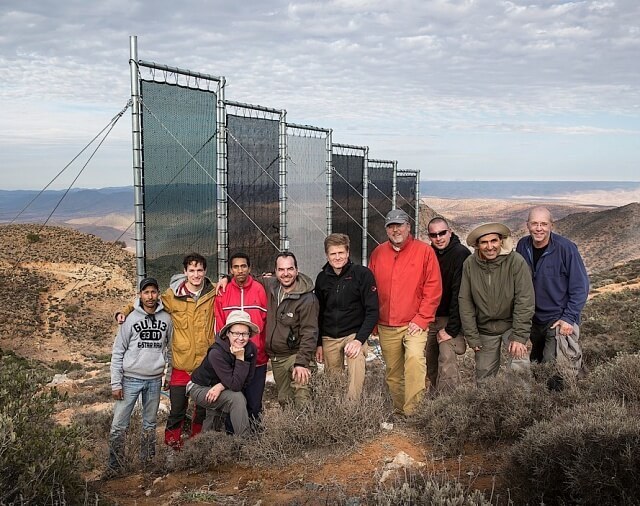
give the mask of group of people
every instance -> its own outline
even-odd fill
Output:
[[[552,232],[553,220],[547,208],[532,208],[526,222],[530,235],[520,240],[515,252],[509,228],[497,222],[478,226],[466,237],[473,252],[463,245],[443,217],[434,217],[427,226],[430,245],[412,236],[409,216],[402,210],[392,210],[384,218],[388,240],[373,250],[367,267],[351,262],[349,236],[333,232],[323,241],[327,262],[314,280],[299,271],[295,255],[287,251],[276,254],[273,275],[252,276],[249,255],[235,252],[229,259],[229,275],[214,283],[206,276],[207,260],[197,253],[183,258],[183,273],[175,276],[162,294],[154,277],[141,280],[137,302],[115,315],[120,326],[113,348],[111,371],[112,394],[116,401],[110,436],[108,473],[119,473],[124,464],[124,438],[135,402],[142,395],[143,426],[140,459],[146,463],[154,458],[156,417],[161,388],[169,390],[170,410],[165,431],[165,443],[177,451],[181,448],[189,398],[194,405],[190,436],[212,428],[245,437],[260,426],[267,365],[270,360],[279,403],[302,409],[311,401],[309,386],[314,362],[323,363],[327,374],[348,371],[347,399],[356,403],[362,394],[369,336],[378,335],[385,367],[385,378],[397,416],[413,414],[425,392],[427,376],[433,395],[453,389],[460,383],[457,357],[465,353],[467,345],[475,351],[477,385],[499,372],[501,347],[506,345],[512,368],[525,368],[530,360],[552,362],[560,352],[575,359],[579,352],[578,342],[580,314],[588,293],[588,275],[574,243]],[[526,342],[533,343],[529,354]]]

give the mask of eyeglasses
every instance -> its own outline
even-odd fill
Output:
[[[428,235],[431,238],[443,237],[444,236],[450,231],[448,230],[441,230],[443,231],[435,232],[429,232]]]
[[[228,334],[230,337],[237,338],[247,338],[247,340],[250,336],[250,333],[248,332],[239,332],[229,331]]]

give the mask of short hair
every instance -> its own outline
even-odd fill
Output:
[[[188,267],[191,263],[201,264],[206,272],[207,266],[207,261],[205,257],[197,253],[190,253],[184,257],[183,262],[183,266],[186,271]]]
[[[298,268],[296,256],[291,252],[289,251],[283,251],[279,253],[278,253],[276,257],[275,258],[274,265],[277,269],[277,262],[279,258],[289,258],[289,257],[293,258],[294,263],[294,267],[297,269]]]
[[[431,224],[436,224],[434,223],[440,222],[444,223],[448,230],[449,228],[450,230],[450,226],[448,222],[444,217],[440,216],[435,216],[429,221],[427,225],[427,230]]]
[[[235,259],[245,259],[248,267],[251,267],[251,264],[249,255],[243,252],[234,252],[230,257],[228,261],[228,268],[231,269],[232,267],[232,261]]]
[[[341,233],[332,233],[326,237],[324,241],[324,245],[325,253],[329,253],[328,252],[329,247],[336,246],[344,246],[348,252],[350,249],[350,239],[348,235]]]

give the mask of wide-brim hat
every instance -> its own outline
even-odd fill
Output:
[[[488,224],[483,224],[477,227],[470,232],[467,237],[467,244],[470,246],[475,247],[479,239],[483,236],[489,234],[496,234],[500,235],[503,239],[510,236],[511,232],[509,228],[505,225],[500,223],[486,223]]]
[[[250,315],[246,312],[241,310],[233,310],[227,318],[226,323],[220,332],[221,335],[225,334],[232,325],[238,324],[242,324],[247,326],[250,330],[251,336],[259,333],[259,329],[257,325],[251,321]]]

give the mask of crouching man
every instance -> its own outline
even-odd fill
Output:
[[[105,477],[110,477],[120,473],[124,468],[124,452],[125,436],[129,426],[131,415],[138,398],[142,395],[142,433],[140,451],[140,460],[146,465],[155,457],[156,441],[156,424],[163,374],[167,364],[166,383],[171,375],[171,337],[173,328],[170,316],[164,309],[159,297],[158,281],[153,278],[144,278],[140,284],[139,297],[134,306],[134,310],[128,315],[120,327],[112,349],[111,372],[112,395],[115,400],[114,413],[109,439],[109,461]]]
[[[249,339],[260,331],[258,326],[253,323],[249,314],[244,311],[238,310],[231,312],[215,343],[210,347],[202,363],[191,375],[191,380],[187,385],[187,393],[196,404],[208,410],[203,428],[206,430],[211,428],[213,420],[217,415],[229,415],[234,434],[242,437],[248,434],[250,427],[246,399],[242,391],[252,379],[255,372],[257,353],[257,347]]]

